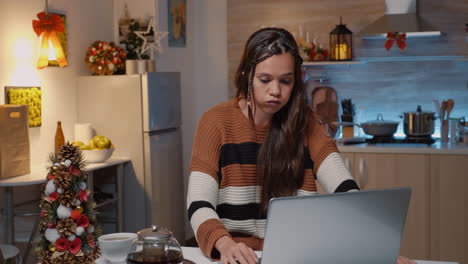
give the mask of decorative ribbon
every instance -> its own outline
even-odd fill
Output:
[[[65,29],[64,24],[59,15],[55,14],[46,14],[45,12],[37,13],[38,20],[33,20],[32,22],[33,28],[37,36],[41,37],[41,46],[39,59],[37,64],[37,68],[42,69],[48,65],[49,43],[49,39],[52,44],[54,48],[57,62],[61,68],[62,67],[67,66],[67,61],[61,44],[58,38],[57,33],[63,33]]]
[[[389,32],[387,34],[387,39],[384,45],[387,50],[390,50],[396,40],[397,45],[401,51],[404,51],[405,50],[407,46],[406,41],[406,35],[405,33],[393,32],[395,33]]]

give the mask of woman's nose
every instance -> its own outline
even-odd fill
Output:
[[[272,84],[270,88],[270,94],[274,96],[276,96],[280,95],[280,86],[279,82],[275,81],[273,82],[272,83]]]

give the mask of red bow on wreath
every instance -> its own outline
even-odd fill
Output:
[[[50,40],[54,48],[57,62],[61,68],[67,65],[67,61],[65,57],[64,52],[59,39],[56,33],[62,33],[65,29],[64,24],[62,20],[59,15],[42,12],[37,14],[38,20],[32,20],[33,29],[38,36],[42,36],[41,43],[41,47],[39,59],[37,65],[38,70],[48,66],[49,40]]]
[[[401,51],[404,51],[405,50],[407,46],[406,41],[406,34],[404,33],[400,33],[396,32],[394,33],[388,32],[387,35],[387,39],[384,45],[387,50],[390,50],[396,40],[397,45]]]

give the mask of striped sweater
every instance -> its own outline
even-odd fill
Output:
[[[261,198],[261,186],[257,186],[256,171],[257,150],[267,135],[268,127],[254,127],[239,108],[237,99],[233,99],[216,106],[207,111],[200,119],[194,141],[190,169],[189,187],[187,196],[188,216],[200,247],[206,256],[213,258],[219,258],[219,253],[214,247],[215,242],[222,236],[228,235],[238,242],[243,242],[255,250],[261,250],[265,231],[266,215],[259,215],[259,209]],[[310,117],[306,143],[308,151],[304,151],[304,182],[295,195],[312,195],[317,193],[316,178],[327,192],[341,192],[359,189],[346,168],[334,142],[311,113]]]

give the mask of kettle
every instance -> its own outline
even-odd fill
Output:
[[[182,264],[184,261],[182,250],[178,242],[167,228],[154,225],[150,228],[144,229],[137,232],[137,237],[133,242],[127,260],[128,263],[143,264]]]

